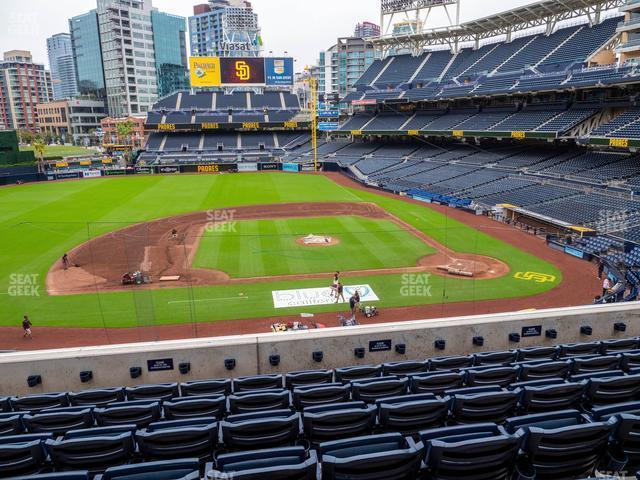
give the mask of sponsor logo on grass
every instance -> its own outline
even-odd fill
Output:
[[[235,220],[236,210],[232,209],[220,209],[218,210],[211,210],[207,211],[207,223],[205,227],[206,232],[211,233],[236,233],[237,229],[237,223]]]
[[[15,273],[10,275],[9,286],[7,292],[8,295],[14,297],[39,297],[39,274],[23,274]]]
[[[528,281],[532,281],[538,283],[550,283],[556,281],[556,276],[537,272],[517,272],[514,276],[516,279]]]
[[[432,297],[432,287],[430,283],[431,274],[419,273],[421,274],[403,274],[401,278],[400,296],[404,297]]]
[[[316,288],[275,291],[272,292],[274,308],[286,308],[314,306],[336,304],[336,299],[330,287]],[[378,297],[369,285],[353,285],[344,287],[344,301],[341,297],[337,303],[343,304],[349,302],[349,298],[354,294],[356,290],[360,293],[361,302],[379,301]]]

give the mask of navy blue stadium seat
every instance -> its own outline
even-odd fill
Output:
[[[593,406],[633,401],[640,398],[640,375],[628,375],[630,376],[608,377],[599,378],[594,377],[587,380],[585,395],[585,400],[588,406]]]
[[[507,366],[517,361],[517,351],[501,351],[497,352],[490,352],[474,354],[473,359],[474,357],[473,366]]]
[[[567,383],[561,382],[548,385],[525,386],[515,390],[519,395],[519,408],[526,413],[531,413],[578,408],[580,406],[585,390],[585,383]]]
[[[285,375],[285,388],[291,390],[299,387],[311,385],[328,384],[333,382],[333,370],[311,370],[309,371],[290,372]]]
[[[24,415],[23,420],[26,430],[30,433],[45,433],[50,432],[56,434],[63,434],[71,430],[92,427],[95,423],[94,418],[92,413],[92,409],[83,407],[73,407],[65,409],[45,410],[33,415]]]
[[[426,478],[430,480],[510,480],[518,452],[518,440],[507,433],[500,427],[490,423],[465,426],[456,426],[427,430],[420,432],[420,439],[425,445]]]
[[[519,362],[539,360],[556,360],[560,352],[560,347],[532,347],[530,348],[523,348],[518,350],[517,359]]]
[[[210,480],[225,480],[231,478],[239,480],[264,480],[268,479],[281,480],[316,480],[316,474],[318,467],[317,453],[313,450],[308,451],[303,447],[295,447],[288,447],[254,451],[222,454],[217,457],[215,463],[215,469],[208,472],[206,478]]]
[[[337,382],[347,383],[351,381],[380,377],[382,374],[382,365],[376,365],[370,366],[359,366],[335,369],[335,378]]]
[[[302,410],[307,407],[346,402],[350,399],[351,389],[351,384],[332,383],[332,384],[313,385],[304,387],[298,387],[293,390],[293,405],[298,410]]]
[[[640,351],[636,351],[624,352],[621,353],[621,361],[620,368],[626,372],[629,372],[633,370],[640,368]]]
[[[428,361],[406,361],[402,362],[396,362],[386,363],[382,365],[383,370],[382,372],[382,376],[404,376],[412,374],[418,374],[427,372],[429,368],[429,364]]]
[[[0,478],[29,474],[34,474],[40,472],[45,466],[46,455],[42,439],[31,439],[16,437],[6,437],[3,441],[11,441],[14,443],[0,443]]]
[[[183,383],[180,384],[180,389],[183,396],[200,396],[207,395],[205,396],[218,395],[229,395],[231,392],[231,379],[220,379],[218,380],[213,380],[195,381]]]
[[[9,397],[0,397],[0,412],[8,412],[12,409]]]
[[[98,408],[94,410],[94,415],[99,426],[113,426],[133,424],[140,428],[145,427],[151,423],[159,420],[161,416],[161,411],[160,404],[156,402],[139,401],[141,402],[128,402],[112,404],[104,408]]]
[[[168,384],[143,385],[125,388],[128,401],[156,400],[160,401],[165,400],[170,400],[180,395],[179,388],[177,383],[166,383]]]
[[[176,459],[185,458],[186,456],[197,457],[203,462],[210,459],[218,441],[218,424],[210,418],[181,420],[159,422],[150,424],[146,429],[136,432],[135,438],[141,453],[145,460]]]
[[[473,365],[474,357],[472,356],[450,356],[446,357],[441,357],[433,358],[429,360],[429,371],[452,370],[457,370],[470,367]]]
[[[521,441],[520,447],[526,458],[521,471],[534,475],[537,480],[559,480],[572,479],[593,474],[597,465],[605,456],[609,439],[615,425],[615,418],[605,422],[590,422],[576,410],[564,411],[530,415],[523,417],[509,419],[506,423],[507,428],[518,429],[515,434]]]
[[[574,358],[571,370],[571,375],[607,371],[619,369],[621,357],[617,355],[601,355],[599,356],[595,356],[588,358]]]
[[[115,388],[85,390],[78,392],[70,392],[68,396],[71,406],[91,406],[102,407],[108,405],[106,404],[121,402],[125,401],[125,395],[124,388],[120,387]]]
[[[193,458],[186,458],[179,460],[174,460],[151,462],[134,465],[126,465],[108,468],[103,475],[96,477],[96,480],[198,480],[200,477],[198,460]]]
[[[602,347],[600,342],[590,342],[588,343],[580,343],[568,344],[560,345],[560,350],[559,357],[576,357],[600,353]]]
[[[182,397],[175,398],[170,401],[165,401],[162,406],[165,418],[169,420],[175,420],[193,418],[209,417],[218,419],[222,417],[226,410],[226,397],[222,395],[216,396],[204,396]]]
[[[640,342],[636,337],[631,339],[624,339],[608,340],[601,342],[601,354],[609,354],[617,352],[631,351],[640,348]]]
[[[518,364],[519,370],[519,381],[536,380],[550,378],[567,378],[570,372],[572,363],[569,359],[564,361],[537,362]]]
[[[502,367],[495,367],[481,368],[475,367],[464,370],[466,383],[469,386],[498,385],[502,387],[505,387],[517,380],[518,374],[518,369],[515,367],[504,366]]]
[[[34,412],[46,409],[66,407],[69,406],[69,400],[66,393],[62,392],[63,393],[56,393],[32,395],[23,397],[11,397],[11,404],[14,411],[27,411]]]
[[[416,433],[420,430],[444,426],[448,418],[448,410],[450,399],[446,397],[439,398],[432,394],[417,394],[382,399],[375,402],[378,409],[378,425],[381,430],[389,432]]]
[[[17,435],[21,434],[25,429],[24,425],[22,421],[22,415],[18,413],[12,413],[8,414],[4,414],[0,415],[0,437],[4,436]]]
[[[320,443],[319,449],[322,465],[322,480],[347,480],[357,478],[363,480],[387,479],[408,480],[413,480],[418,477],[424,450],[423,443],[416,443],[409,437],[405,437],[397,433],[389,433]]]
[[[232,450],[251,450],[292,445],[298,440],[300,433],[300,413],[294,413],[289,410],[278,410],[246,414],[230,415],[220,423],[222,439],[226,448]]]
[[[381,378],[352,381],[351,383],[353,400],[358,401],[362,401],[366,403],[374,403],[379,399],[387,397],[395,397],[406,393],[409,381],[407,378],[387,377],[379,377]]]
[[[233,392],[235,393],[249,391],[283,389],[283,380],[282,375],[275,374],[273,375],[266,375],[245,377],[241,377],[233,379]]]
[[[375,425],[377,409],[374,405],[368,405],[363,402],[347,402],[343,403],[306,408],[303,414],[303,430],[306,438],[315,444],[326,441],[371,434]]]
[[[455,422],[463,424],[474,423],[483,423],[490,422],[499,423],[513,414],[516,410],[518,399],[518,394],[513,391],[505,391],[472,393],[464,394],[455,394],[452,399],[450,409],[452,418]]]
[[[132,460],[135,453],[135,444],[132,432],[120,433],[116,431],[111,432],[107,429],[102,432],[98,433],[98,429],[93,429],[97,432],[95,436],[84,436],[66,435],[54,440],[46,440],[45,445],[53,464],[57,469],[70,470],[86,469],[91,470],[104,470],[112,466],[127,463]]]
[[[233,394],[228,397],[229,407],[229,411],[234,414],[255,412],[260,411],[283,409],[289,408],[291,404],[290,395],[290,391],[281,389],[279,390],[249,391]]]
[[[415,394],[424,393],[434,393],[436,394],[444,392],[448,390],[458,388],[464,386],[464,374],[459,372],[433,372],[426,374],[414,375],[410,376],[409,388],[410,392]]]

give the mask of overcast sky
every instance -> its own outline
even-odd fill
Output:
[[[329,48],[337,37],[352,35],[355,24],[361,21],[372,21],[379,24],[379,0],[325,0],[318,2],[307,0],[251,0],[258,15],[267,54],[271,49],[277,56],[286,51],[296,58],[296,70],[300,71],[305,66],[315,63],[319,51]],[[37,62],[47,63],[46,38],[54,34],[68,31],[68,18],[95,8],[96,0],[0,0],[0,25],[0,51],[15,49],[31,50]],[[462,0],[462,20],[474,19],[533,2],[529,0]],[[188,17],[192,12],[193,5],[206,2],[206,0],[153,0],[153,5],[163,11]]]

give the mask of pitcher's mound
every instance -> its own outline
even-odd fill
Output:
[[[340,242],[337,238],[329,236],[315,235],[311,234],[307,236],[296,239],[296,243],[303,246],[312,247],[325,247],[337,245]]]

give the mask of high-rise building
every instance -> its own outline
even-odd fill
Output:
[[[59,33],[47,39],[47,47],[53,92],[53,96],[54,100],[60,100],[73,97],[77,94],[77,82],[73,54],[71,36],[69,33]]]
[[[50,73],[46,70],[44,65],[34,63],[30,51],[14,50],[4,53],[4,61],[0,62],[0,129],[28,129],[34,131],[38,128],[37,104],[50,101],[53,96]]]
[[[74,17],[69,20],[69,25],[77,82],[77,90],[82,97],[106,98],[104,70],[97,11],[93,10],[82,15]]]
[[[373,44],[361,38],[351,37],[337,38],[337,43],[326,51],[320,53],[317,69],[313,70],[318,73],[319,93],[330,94],[338,94],[341,98],[347,95],[355,83],[373,62],[375,58],[375,50]]]
[[[260,56],[262,49],[262,38],[257,15],[253,10],[251,3],[245,0],[210,0],[208,4],[195,5],[194,10],[194,15],[189,18],[189,31],[191,52],[193,56]]]
[[[188,64],[186,39],[187,24],[185,18],[157,11],[152,11],[151,16],[154,42],[158,97],[163,97],[171,94],[179,90],[184,90],[189,88]]]
[[[104,69],[108,111],[112,117],[122,117],[146,112],[157,99],[157,82],[152,23],[151,20],[152,4],[151,0],[98,0],[97,8]]]
[[[380,26],[371,22],[365,21],[356,25],[353,36],[357,38],[368,38],[379,37],[381,33]]]
[[[111,116],[116,118],[146,113],[158,99],[160,93],[169,94],[173,85],[183,88],[187,70],[185,28],[185,19],[162,13],[153,8],[152,0],[97,0],[97,11],[108,111]]]

